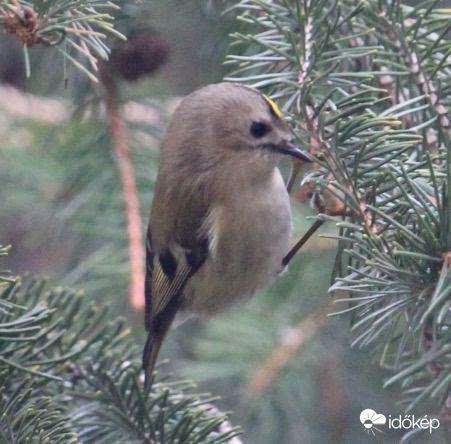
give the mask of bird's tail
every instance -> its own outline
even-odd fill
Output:
[[[148,334],[143,353],[143,366],[145,381],[145,388],[148,388],[150,383],[157,358],[165,335],[166,331],[162,334],[155,334],[152,330]]]
[[[174,303],[163,312],[158,315],[151,323],[143,353],[143,368],[145,375],[145,387],[148,388],[150,383],[157,358],[163,341],[173,321],[179,306],[177,303]]]

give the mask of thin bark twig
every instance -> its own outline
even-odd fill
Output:
[[[107,71],[105,67],[101,66],[100,71],[100,78],[105,90],[104,102],[105,100],[106,113],[114,143],[114,147],[117,157],[121,181],[123,189],[128,229],[130,262],[131,270],[130,303],[136,309],[140,309],[144,307],[144,271],[145,267],[143,253],[142,230],[142,223],[140,214],[139,201],[134,170],[128,141],[125,121],[122,117],[119,108],[117,86],[114,80]]]
[[[279,346],[273,350],[261,367],[255,372],[248,384],[247,391],[250,396],[258,396],[265,392],[277,378],[280,373],[293,359],[304,345],[323,328],[327,321],[327,308],[322,307],[319,311],[312,313],[304,319],[295,327],[291,328],[285,333]]]
[[[316,220],[310,228],[304,235],[291,249],[288,254],[284,257],[282,261],[282,265],[285,266],[290,262],[297,253],[313,234],[323,225],[324,221],[320,220]]]

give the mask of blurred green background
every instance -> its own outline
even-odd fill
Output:
[[[62,61],[46,48],[33,48],[31,52],[31,78],[26,80],[20,45],[10,35],[2,34],[0,41],[0,163],[0,243],[13,246],[6,265],[15,274],[44,274],[52,284],[82,288],[93,298],[107,302],[113,316],[125,315],[138,344],[144,342],[143,314],[131,308],[128,295],[129,264],[123,196],[111,137],[102,108],[103,87],[91,83],[73,68],[69,68],[67,87],[64,82]],[[376,436],[366,434],[359,419],[360,412],[368,407],[386,415],[398,416],[401,412],[395,389],[381,390],[385,375],[366,353],[349,347],[348,320],[325,315],[336,310],[327,294],[335,255],[335,242],[315,235],[292,263],[289,271],[280,277],[264,292],[248,303],[208,321],[192,320],[170,333],[159,359],[169,358],[169,363],[159,366],[159,372],[185,376],[219,399],[213,402],[224,411],[233,411],[232,422],[243,427],[245,443],[397,443],[403,434],[386,430]],[[143,223],[147,224],[158,162],[158,148],[171,112],[179,97],[202,85],[220,81],[228,73],[223,63],[229,44],[228,34],[241,29],[232,15],[221,15],[230,2],[214,1],[153,0],[140,3],[126,2],[117,20],[118,28],[131,39],[140,34],[157,35],[162,45],[167,45],[169,57],[155,73],[130,82],[122,78],[112,66],[107,66],[116,80],[126,120],[138,185]],[[298,192],[292,201],[296,236],[302,235],[312,223],[306,217],[315,214]],[[291,350],[281,368],[270,368],[271,356]],[[442,442],[439,434],[423,437],[427,443]],[[334,228],[326,225],[321,234],[334,234]],[[295,334],[301,343],[289,343]],[[289,165],[284,163],[282,169],[286,177]]]

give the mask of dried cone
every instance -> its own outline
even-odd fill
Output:
[[[134,82],[140,78],[152,74],[167,61],[169,53],[169,46],[161,37],[144,32],[136,35],[113,50],[109,59],[109,65],[125,79],[130,82]]]

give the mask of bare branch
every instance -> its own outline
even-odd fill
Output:
[[[143,253],[142,230],[142,224],[139,206],[139,201],[134,170],[127,135],[126,124],[120,113],[117,92],[117,86],[114,80],[102,65],[100,72],[100,77],[105,89],[104,101],[105,99],[106,112],[114,142],[114,147],[116,152],[124,195],[128,227],[129,245],[131,273],[131,279],[130,298],[132,306],[137,309],[144,308],[144,271],[145,267]]]

